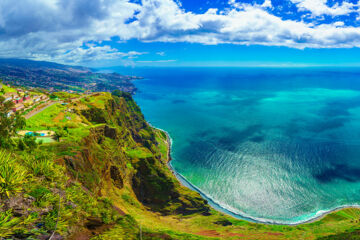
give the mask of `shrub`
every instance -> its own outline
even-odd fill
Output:
[[[23,160],[26,166],[31,172],[34,176],[41,177],[39,176],[44,176],[48,179],[52,179],[56,178],[57,174],[55,170],[55,165],[53,161],[53,155],[49,154],[45,152],[36,151],[33,155],[26,154],[23,156]]]
[[[14,156],[3,151],[0,151],[0,194],[3,198],[5,196],[7,197],[18,192],[22,191],[22,186],[25,182],[26,181],[27,173],[25,169],[17,162],[15,157]]]
[[[20,222],[20,219],[18,218],[13,218],[12,215],[11,211],[9,210],[10,211],[0,212],[0,239],[6,238],[12,234],[14,230],[18,229],[20,227],[17,227]]]

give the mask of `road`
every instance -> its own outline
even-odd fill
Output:
[[[30,112],[24,116],[26,120],[27,119],[28,119],[37,114],[43,111],[48,108],[57,103],[61,103],[58,101],[54,102],[48,102],[50,103],[40,109],[33,111]]]

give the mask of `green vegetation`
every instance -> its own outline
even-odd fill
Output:
[[[5,100],[1,95],[0,98],[0,147],[3,148],[12,148],[17,144],[11,139],[16,135],[16,131],[19,129],[23,128],[25,125],[25,119],[18,114],[11,114],[9,117],[9,112],[10,112],[14,105],[12,102],[8,101],[3,101]]]
[[[99,109],[103,109],[105,108],[105,104],[111,99],[111,95],[108,93],[104,93],[102,94],[98,94],[95,96],[88,96],[84,97],[81,99],[82,103],[86,104],[87,106],[91,108],[94,107]]]
[[[87,95],[57,93],[53,94],[67,105],[55,104],[27,120],[25,129],[31,131],[54,131],[57,141],[45,141],[41,144],[36,144],[36,136],[18,137],[15,132],[23,125],[17,125],[15,117],[9,124],[11,130],[2,133],[13,148],[3,144],[0,153],[0,238],[13,239],[49,239],[50,235],[67,239],[94,239],[98,240],[119,239],[147,239],[197,239],[359,239],[360,209],[345,209],[328,215],[322,219],[311,223],[294,226],[285,226],[258,224],[232,218],[210,208],[204,199],[197,193],[182,186],[167,168],[168,150],[167,136],[164,132],[150,127],[130,94],[117,91],[112,94],[106,93],[98,93]]]
[[[16,194],[22,190],[22,186],[24,185],[26,181],[27,173],[25,169],[21,166],[17,164],[16,163],[14,157],[10,154],[3,151],[1,151],[0,154],[0,194],[2,197],[6,197],[8,198],[12,195]]]
[[[35,131],[40,130],[44,130],[56,129],[56,125],[54,123],[54,119],[62,110],[67,109],[60,104],[61,103],[57,103],[47,108],[46,109],[27,120],[26,125],[26,129]]]
[[[135,159],[142,159],[152,157],[153,155],[147,148],[143,148],[139,147],[138,148],[127,150],[126,153],[130,158]]]
[[[3,84],[1,90],[0,89],[1,94],[8,93],[16,92],[16,89]]]

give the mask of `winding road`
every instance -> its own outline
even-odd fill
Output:
[[[61,103],[58,101],[56,101],[54,102],[51,101],[47,103],[47,105],[37,110],[35,110],[30,112],[24,116],[26,118],[24,119],[28,119],[37,114],[43,111],[48,108],[57,103]]]

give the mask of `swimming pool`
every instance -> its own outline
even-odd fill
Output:
[[[29,136],[39,136],[43,137],[47,135],[44,133],[29,132],[28,132],[24,135]]]

